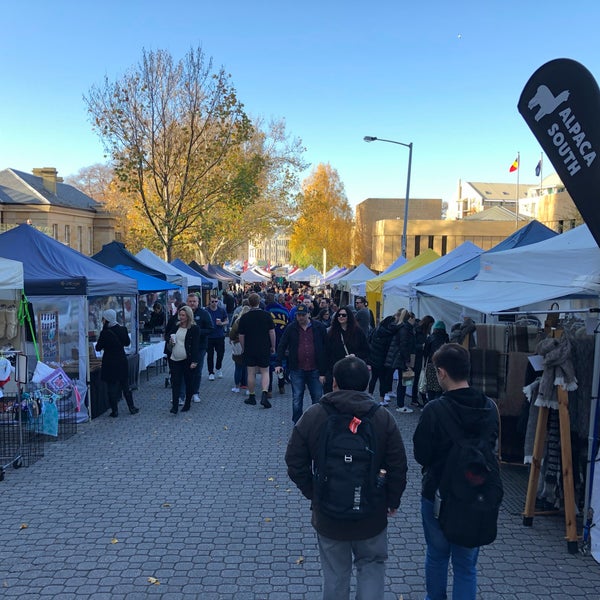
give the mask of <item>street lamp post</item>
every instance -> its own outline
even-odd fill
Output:
[[[406,248],[407,244],[407,234],[408,212],[410,189],[411,173],[412,159],[413,143],[404,143],[392,140],[380,138],[373,136],[364,136],[364,141],[367,142],[380,141],[400,145],[409,148],[409,152],[407,176],[406,192],[404,208],[404,216],[402,240],[401,251],[403,257],[406,258],[407,256]]]

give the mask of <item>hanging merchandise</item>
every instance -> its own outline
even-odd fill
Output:
[[[31,336],[34,346],[36,357],[39,362],[40,358],[40,355],[35,333],[35,329],[31,315],[29,309],[29,303],[27,298],[24,292],[22,292],[19,307],[17,314],[17,318],[20,325],[24,325],[27,320],[29,332]]]
[[[4,396],[2,387],[9,381],[12,371],[12,366],[10,362],[6,357],[2,356],[0,359],[0,399]]]

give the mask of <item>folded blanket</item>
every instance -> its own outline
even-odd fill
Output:
[[[521,352],[512,352],[508,354],[508,368],[506,384],[506,390],[499,393],[499,408],[501,416],[517,416],[521,414],[523,403],[527,400],[523,391],[523,387],[526,381],[526,374],[527,370],[529,353]]]
[[[495,350],[484,350],[479,348],[475,348],[470,350],[471,358],[471,386],[480,390],[485,394],[494,398],[498,398],[498,368],[499,352]]]

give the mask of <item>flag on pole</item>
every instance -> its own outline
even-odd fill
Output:
[[[541,171],[542,167],[542,159],[540,159],[535,169],[535,174],[536,176],[540,176]]]
[[[511,165],[509,169],[509,172],[513,172],[517,170],[519,166],[519,157],[517,156],[514,161]]]

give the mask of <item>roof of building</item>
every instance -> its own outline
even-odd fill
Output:
[[[467,221],[515,221],[515,211],[503,206],[495,206],[462,218]],[[518,219],[520,221],[529,221],[531,218],[525,215],[519,214]]]
[[[482,182],[475,182],[469,181],[468,183],[484,200],[488,201],[507,202],[515,200],[517,193],[517,184]],[[527,189],[540,184],[523,183],[519,183],[519,196],[523,197]]]
[[[9,168],[0,171],[0,204],[7,204],[52,205],[81,210],[96,211],[101,209],[101,205],[93,199],[73,186],[56,181],[56,195],[44,188],[42,177]]]

